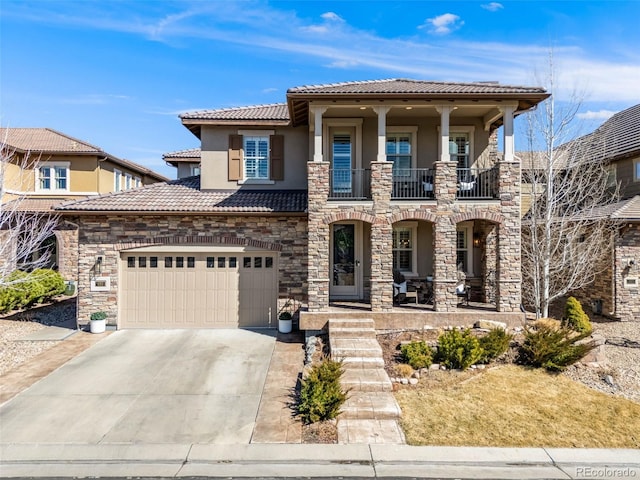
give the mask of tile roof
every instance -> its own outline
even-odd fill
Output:
[[[564,145],[563,148],[582,149],[578,151],[589,151],[595,160],[612,160],[625,157],[640,152],[640,103],[615,114],[594,131]]]
[[[21,212],[27,212],[42,213],[49,212],[57,206],[69,201],[69,197],[63,198],[40,198],[26,197],[19,199],[10,201],[3,205],[3,209],[7,211],[13,210]]]
[[[0,141],[18,150],[23,151],[67,153],[91,153],[98,154],[102,152],[100,148],[49,128],[0,128]]]
[[[103,195],[61,205],[55,210],[66,211],[85,211],[146,213],[159,212],[230,213],[303,213],[307,211],[307,190],[214,190],[200,191],[200,176],[194,176],[177,180],[159,183],[132,190]]]
[[[268,121],[289,122],[289,113],[286,103],[278,103],[276,104],[247,106],[243,107],[196,111],[183,113],[179,116],[183,120],[235,121],[257,120]]]
[[[200,160],[201,156],[201,148],[192,148],[190,149],[180,150],[163,154],[163,159],[196,159]]]
[[[497,82],[471,82],[465,83],[430,81],[407,79],[387,79],[383,80],[377,80],[294,87],[288,90],[286,94],[498,94],[547,93],[542,87],[529,87],[502,85]]]

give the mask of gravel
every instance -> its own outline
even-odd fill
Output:
[[[75,318],[75,297],[21,312],[13,313],[0,317],[0,376],[28,361],[59,343],[59,341],[41,341],[21,340],[28,335],[49,325],[55,325]]]
[[[601,335],[607,340],[604,346],[606,363],[598,368],[589,367],[579,364],[569,367],[563,374],[572,379],[580,382],[589,387],[605,393],[624,397],[636,402],[640,403],[640,321],[633,321],[629,322],[592,322],[594,333]]]

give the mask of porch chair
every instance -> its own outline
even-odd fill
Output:
[[[399,304],[406,299],[407,288],[407,284],[406,279],[402,273],[398,270],[393,269],[393,300],[394,304]]]
[[[459,304],[466,304],[466,306],[469,306],[471,287],[463,281],[456,286],[456,296],[461,299]]]

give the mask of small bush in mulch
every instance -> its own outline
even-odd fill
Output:
[[[562,371],[585,356],[595,346],[591,343],[580,342],[589,336],[590,332],[578,333],[571,329],[564,327],[558,327],[545,323],[539,323],[534,326],[526,328],[523,342],[519,349],[517,361],[521,364],[545,369],[549,371],[558,372]]]
[[[438,340],[438,349],[436,358],[440,363],[448,368],[464,370],[477,362],[482,358],[483,352],[477,337],[471,333],[470,328],[462,331],[455,329],[446,332],[441,335]]]
[[[507,352],[515,335],[507,333],[503,328],[494,328],[489,331],[489,333],[479,338],[479,344],[483,352],[479,362],[484,364],[488,363]]]
[[[433,353],[431,348],[423,341],[414,341],[401,346],[401,353],[404,361],[410,365],[414,369],[428,368],[432,363],[432,359]]]

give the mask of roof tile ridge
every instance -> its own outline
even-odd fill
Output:
[[[217,108],[196,110],[182,113],[180,117],[184,115],[194,115],[199,113],[208,112],[221,112],[243,110],[259,108],[270,107],[286,107],[288,103],[284,102],[274,102],[276,103],[261,104],[257,104],[245,106],[231,107]]]
[[[365,80],[354,81],[336,82],[324,84],[318,84],[302,85],[297,87],[293,87],[288,90],[288,92],[294,92],[297,90],[316,88],[338,87],[343,86],[360,85],[382,83],[393,81],[399,81],[404,80],[397,78],[389,78],[385,79]]]
[[[88,142],[79,139],[49,127],[44,127],[44,130],[46,130],[68,139],[82,144],[90,147],[96,150],[101,153],[106,153],[106,151],[99,147]]]

